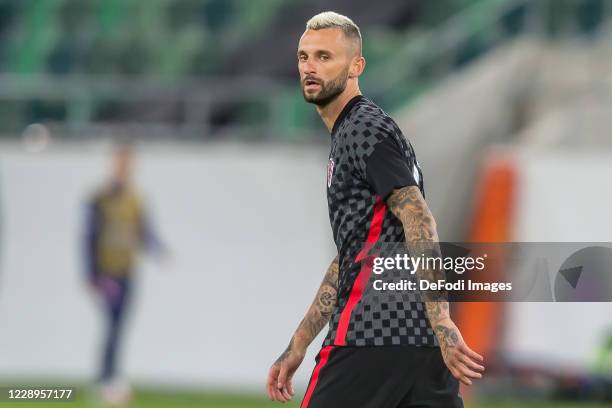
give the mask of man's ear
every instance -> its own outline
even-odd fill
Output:
[[[355,78],[359,77],[362,73],[365,67],[366,63],[365,59],[362,55],[358,57],[354,57],[349,70],[349,78]]]

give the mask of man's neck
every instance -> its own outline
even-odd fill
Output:
[[[331,132],[336,121],[343,109],[352,98],[362,94],[358,88],[356,89],[345,92],[341,94],[334,100],[324,107],[317,106],[316,109],[328,130]]]

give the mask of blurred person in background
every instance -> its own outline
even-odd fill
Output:
[[[168,252],[154,232],[145,210],[143,201],[132,184],[133,151],[129,145],[123,144],[116,147],[113,157],[113,167],[111,179],[104,185],[88,200],[86,214],[85,253],[87,280],[95,295],[102,301],[104,314],[107,320],[97,383],[104,399],[112,401],[129,399],[129,386],[117,377],[117,356],[122,335],[125,313],[130,301],[136,257],[139,250],[144,248],[164,257]]]
[[[268,371],[267,388],[270,400],[285,402],[293,397],[292,377],[303,360],[307,348],[324,326],[329,323],[329,329],[302,403],[301,408],[373,407],[382,408],[435,407],[443,408],[464,407],[459,393],[459,381],[470,386],[473,379],[482,378],[483,358],[468,347],[450,316],[448,303],[444,291],[426,292],[422,300],[381,292],[368,297],[367,283],[372,271],[372,260],[367,248],[380,242],[403,243],[411,254],[440,257],[435,221],[424,199],[423,177],[412,146],[392,119],[374,103],[361,95],[357,79],[365,68],[359,28],[348,18],[333,12],[324,12],[310,19],[300,40],[297,53],[299,74],[305,100],[314,105],[331,135],[331,148],[327,171],[327,194],[330,219],[338,254],[329,267],[314,301],[292,337],[287,348]],[[421,268],[416,269],[416,277],[430,282],[445,278],[444,270]]]

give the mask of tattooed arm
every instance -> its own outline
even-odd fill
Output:
[[[292,339],[296,348],[305,350],[319,333],[328,323],[336,303],[336,299],[338,284],[339,265],[337,256],[330,265],[319,288],[314,300],[303,319],[299,325]]]
[[[329,321],[333,310],[336,304],[339,265],[337,256],[330,265],[320,286],[313,302],[293,335],[287,348],[276,361],[269,370],[267,386],[269,399],[284,402],[290,400],[294,393],[291,380],[295,372],[303,360],[307,348],[318,334]]]
[[[460,331],[450,317],[446,291],[432,291],[421,292],[424,297],[427,315],[432,328],[437,336],[445,363],[455,378],[467,385],[471,385],[471,379],[481,378],[484,368],[481,364],[484,359],[468,347],[463,340]],[[436,257],[440,255],[435,221],[418,187],[414,186],[409,186],[392,191],[387,200],[387,204],[390,210],[402,223],[406,239],[408,250],[411,256],[417,256]],[[440,269],[419,268],[416,272],[417,280],[427,280],[434,283],[440,280],[445,280],[445,272]]]

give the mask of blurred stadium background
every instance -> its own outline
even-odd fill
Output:
[[[173,254],[165,266],[143,258],[121,358],[121,372],[136,388],[133,407],[267,407],[263,385],[268,367],[284,348],[312,297],[334,250],[328,223],[324,184],[329,137],[312,106],[303,101],[297,78],[295,50],[306,20],[320,11],[333,10],[350,16],[362,29],[367,67],[361,82],[362,92],[390,112],[414,145],[425,174],[427,196],[444,241],[610,242],[612,213],[612,0],[408,0],[404,1],[328,0],[104,0],[0,0],[0,365],[0,383],[10,385],[69,384],[77,387],[77,402],[65,406],[98,406],[89,387],[95,375],[102,323],[96,303],[86,288],[80,253],[84,201],[93,188],[106,178],[114,140],[133,141],[137,152],[136,184],[145,196],[155,224]],[[487,378],[466,394],[466,407],[541,407],[606,406],[612,395],[612,308],[609,304],[470,304],[455,311],[468,342],[492,362]],[[316,340],[297,376],[298,391],[304,391],[320,343]]]

